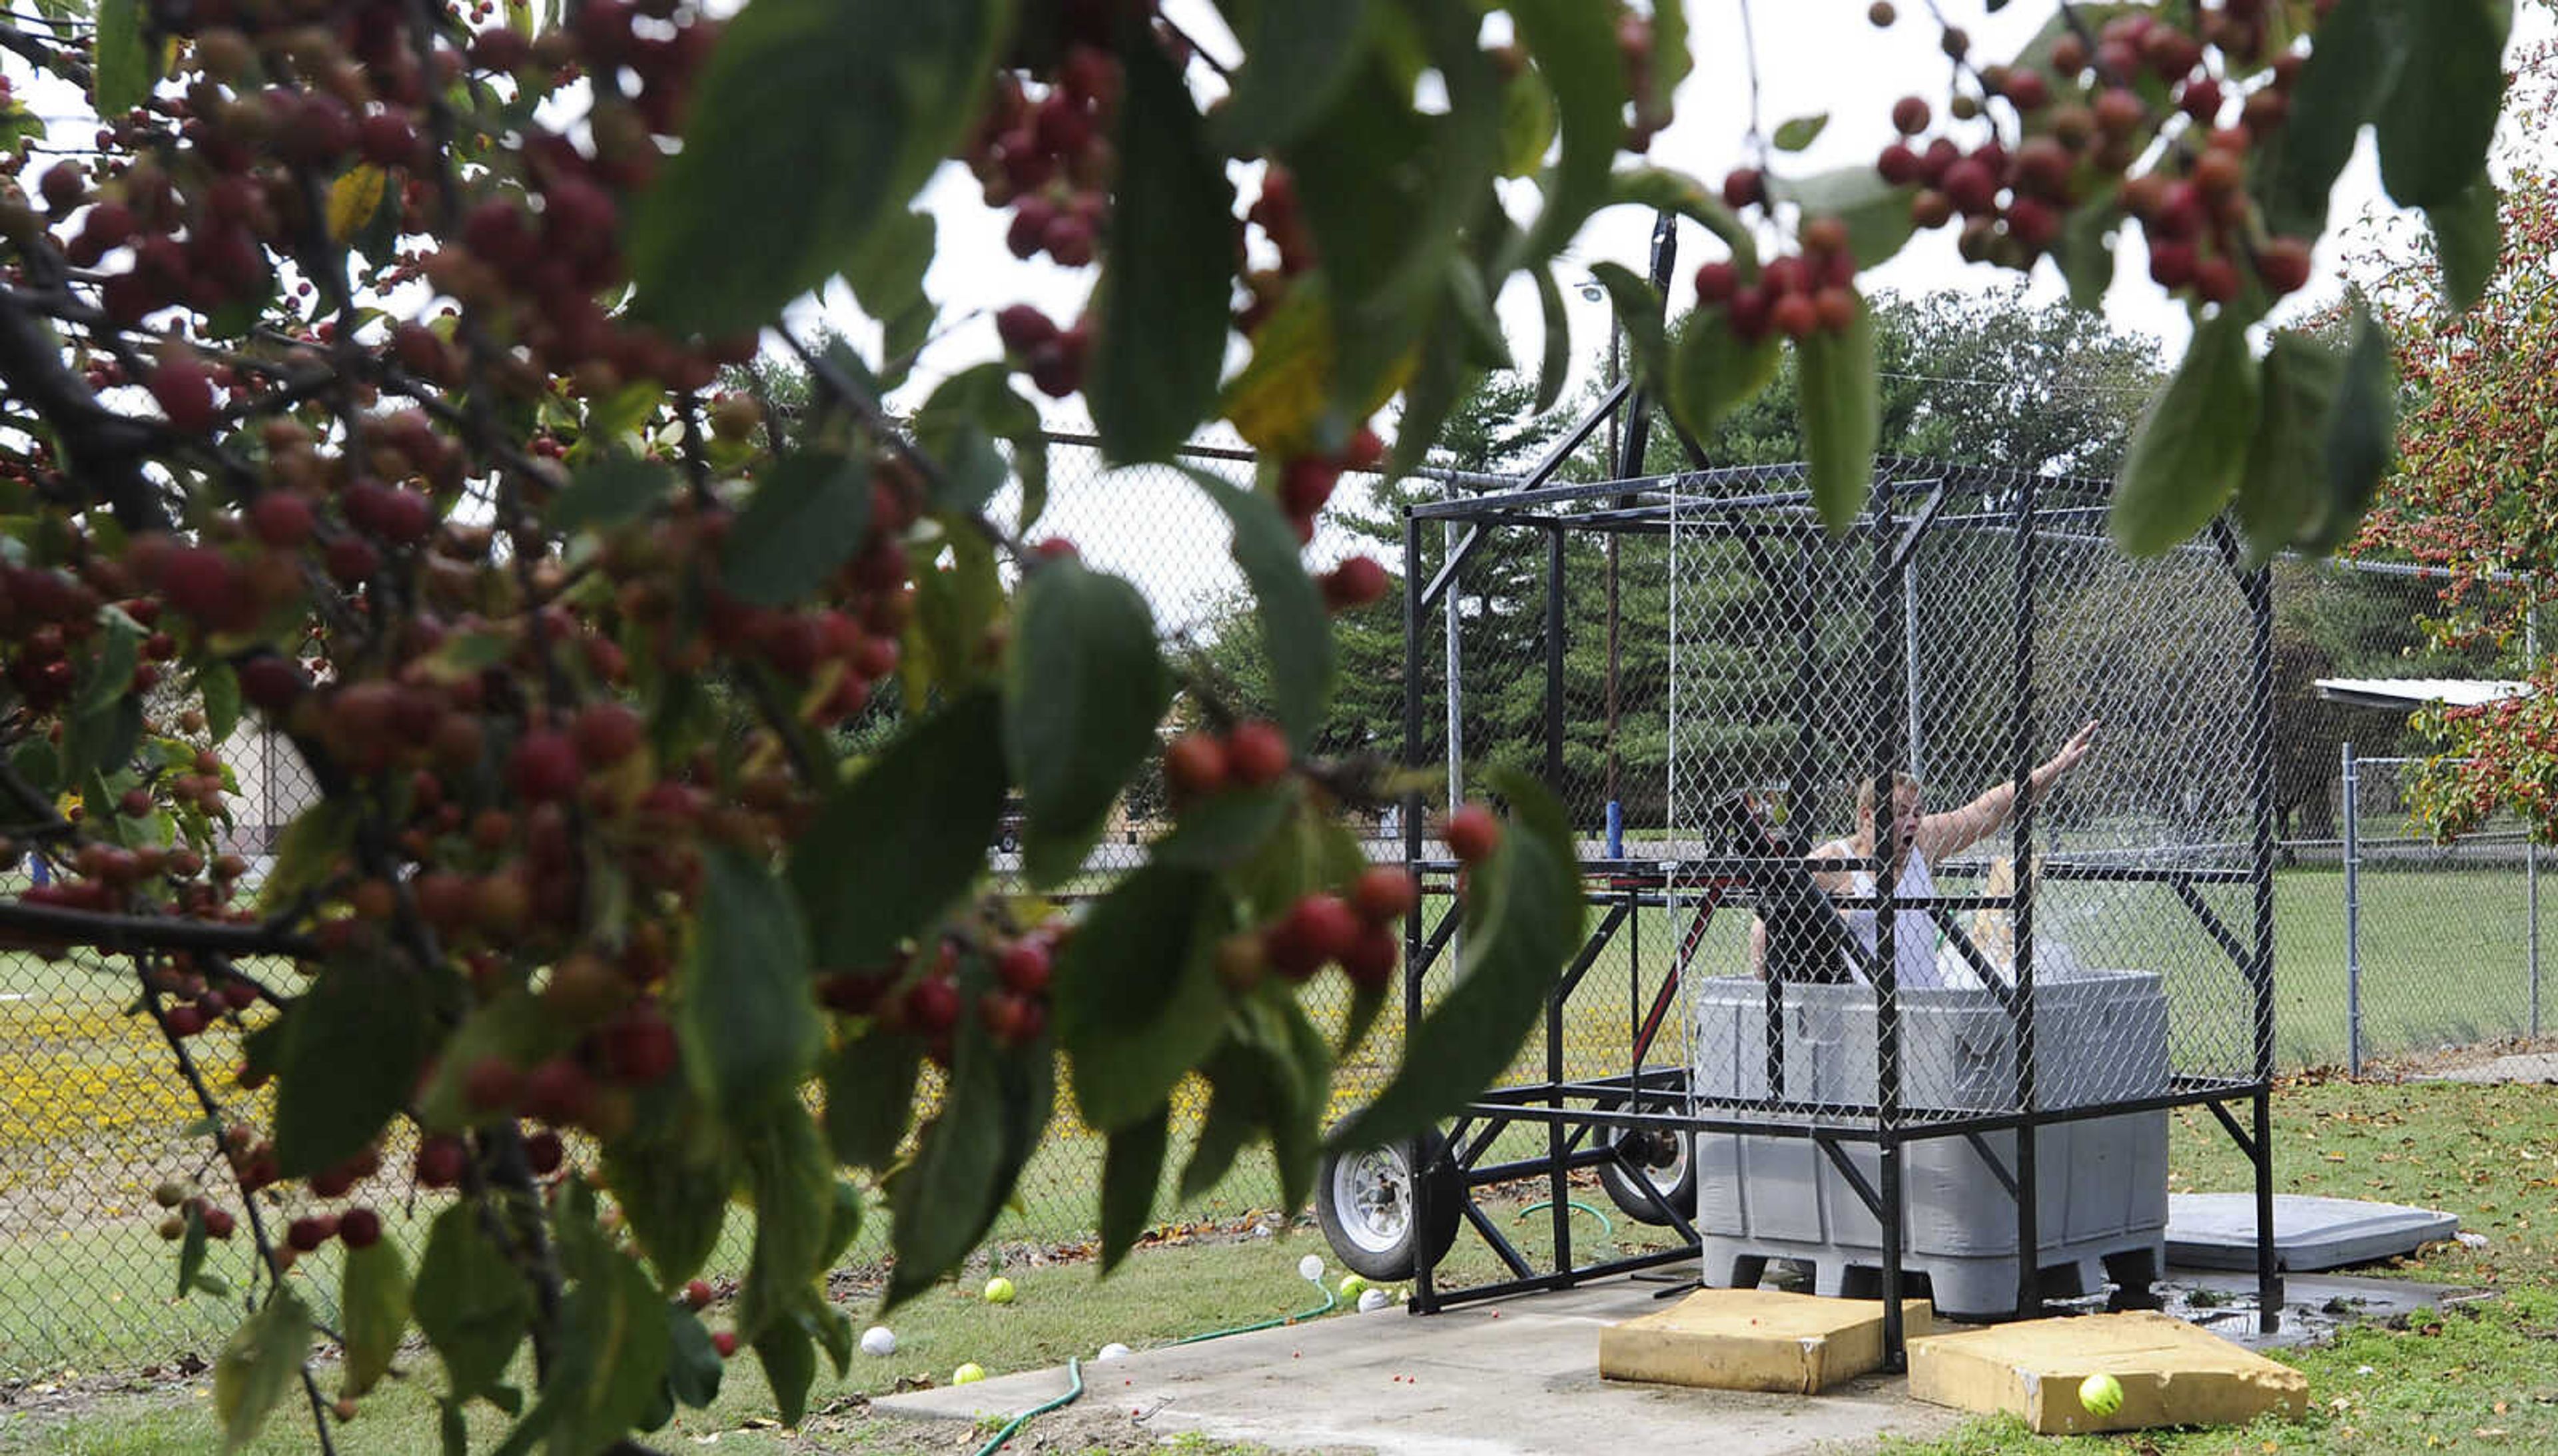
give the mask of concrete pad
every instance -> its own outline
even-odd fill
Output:
[[[2106,1432],[2174,1425],[2206,1426],[2241,1424],[2273,1411],[2297,1418],[2307,1412],[2308,1383],[2303,1374],[2161,1313],[2131,1312],[2024,1322],[1913,1341],[1910,1348],[1910,1389],[1918,1398],[1976,1412],[2012,1412],[2039,1434]],[[2123,1405],[2110,1415],[2093,1415],[2079,1403],[2079,1383],[2097,1372],[2113,1375],[2124,1389]]]
[[[1885,1433],[1922,1439],[1949,1431],[1963,1418],[1955,1411],[1912,1401],[1899,1379],[1864,1376],[1817,1397],[1605,1382],[1598,1374],[1597,1347],[1603,1329],[1660,1310],[1660,1282],[1620,1277],[1575,1289],[1416,1317],[1396,1310],[1345,1315],[1083,1366],[1088,1393],[1073,1407],[1078,1432],[1105,1410],[1133,1432],[1167,1436],[1183,1431],[1287,1450],[1365,1448],[1426,1456],[1582,1456],[1597,1450],[1685,1450],[1708,1432],[1717,1456],[1798,1456],[1872,1448]],[[874,1407],[887,1416],[967,1419],[1025,1411],[1066,1389],[1066,1372],[1054,1369],[881,1399]]]
[[[1837,1299],[1754,1289],[1703,1289],[1675,1305],[1601,1331],[1598,1366],[1603,1379],[1723,1389],[1814,1394],[1880,1368],[1884,1364],[1883,1301]],[[1906,1336],[1916,1338],[1931,1331],[1931,1309],[1925,1300],[1903,1301]]]
[[[2440,1211],[2329,1197],[2279,1194],[2274,1201],[2275,1251],[2280,1268],[2314,1271],[2384,1260],[2457,1236],[2458,1217]],[[2172,1266],[2254,1269],[2256,1258],[2256,1208],[2253,1194],[2171,1194],[2166,1240]]]
[[[2507,1055],[2475,1065],[2451,1069],[2426,1076],[2419,1080],[2485,1084],[2523,1083],[2530,1084],[2558,1084],[2558,1053],[2543,1052]]]

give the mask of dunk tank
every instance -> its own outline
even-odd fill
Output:
[[[2153,559],[2127,558],[2105,534],[2109,483],[1911,460],[1885,461],[1851,529],[1822,524],[1801,466],[1726,468],[1556,485],[1554,469],[1628,394],[1623,387],[1524,477],[1438,473],[1445,496],[1406,508],[1403,761],[1462,788],[1493,762],[1539,769],[1576,815],[1591,928],[1512,1079],[1416,1143],[1328,1160],[1317,1209],[1337,1249],[1363,1273],[1413,1277],[1418,1312],[1646,1268],[1684,1269],[1711,1286],[1801,1276],[1820,1294],[1925,1293],[1949,1317],[1996,1320],[2092,1294],[2140,1305],[2162,1271],[2171,1109],[2205,1109],[2253,1165],[2260,1212],[2272,1197],[2267,1103],[2273,1060],[2269,582],[2223,526]],[[1403,811],[1401,853],[1430,890],[1407,930],[1406,1026],[1443,992],[1459,961],[1452,863],[1424,825],[1439,803],[1414,796]],[[1677,1245],[1629,1256],[1576,1255],[1570,1214],[1594,1185]],[[2003,812],[2000,798],[2092,721],[2093,749],[2046,791]],[[1541,1192],[1551,1234],[1532,1256],[1490,1204]],[[1492,1251],[1492,1279],[1442,1276],[1447,1249],[1468,1229]],[[2281,1308],[2270,1238],[2259,1237],[2260,1309]],[[1899,1350],[1899,1301],[1886,1301],[1887,1342]]]

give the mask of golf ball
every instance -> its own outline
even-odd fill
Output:
[[[2124,1391],[2118,1380],[2110,1374],[2099,1373],[2085,1378],[2078,1389],[2079,1401],[2083,1408],[2092,1415],[2101,1416],[2111,1415],[2123,1407]]]
[[[1122,1359],[1133,1353],[1127,1345],[1115,1341],[1101,1347],[1096,1356],[1097,1362],[1107,1362]]]
[[[887,1326],[872,1326],[864,1332],[859,1342],[862,1353],[875,1357],[885,1357],[895,1354],[898,1340]]]
[[[989,1303],[1002,1304],[1012,1303],[1016,1295],[1015,1285],[1006,1277],[998,1275],[989,1279],[984,1288],[984,1297]]]
[[[1361,1314],[1387,1308],[1395,1303],[1393,1295],[1387,1290],[1371,1287],[1359,1293],[1357,1307]]]
[[[1311,1281],[1321,1281],[1325,1272],[1324,1260],[1318,1255],[1310,1253],[1301,1258],[1297,1269],[1301,1277]]]
[[[980,1382],[986,1379],[986,1373],[980,1365],[970,1362],[959,1366],[952,1376],[951,1383],[955,1385]]]

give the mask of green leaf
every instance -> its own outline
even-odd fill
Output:
[[[2269,231],[2310,239],[2325,231],[2331,194],[2363,125],[2395,83],[2404,50],[2399,21],[2400,0],[2340,0],[2318,26],[2312,50],[2291,90],[2286,120],[2257,170],[2257,190]]]
[[[2316,525],[2327,469],[2325,432],[2344,367],[2343,360],[2313,336],[2288,331],[2275,335],[2261,366],[2261,403],[2234,511],[2255,562],[2266,561]]]
[[[1004,682],[1005,748],[1014,779],[1022,786],[1026,815],[1023,864],[1033,885],[1051,885],[1078,873],[1119,794],[1156,747],[1156,731],[1170,700],[1172,683],[1157,649],[1152,614],[1143,596],[1124,579],[1091,571],[1070,558],[1040,565],[1024,588]]]
[[[828,1236],[833,1222],[836,1186],[815,1121],[804,1108],[792,1101],[780,1106],[752,1126],[739,1129],[744,1185],[757,1211],[755,1239],[740,1299],[737,1325],[742,1339],[753,1340],[810,1290],[826,1259]]]
[[[276,1071],[275,1153],[282,1177],[297,1178],[326,1169],[360,1151],[408,1099],[428,1057],[435,1028],[434,1003],[425,977],[404,961],[381,955],[352,954],[331,960],[287,1012]]]
[[[1220,154],[1245,157],[1291,141],[1326,110],[1360,57],[1368,0],[1298,0],[1294,3],[1254,6],[1244,39],[1244,64],[1233,76],[1230,94],[1207,127],[1208,142]]]
[[[939,1279],[985,1237],[1053,1112],[1055,1053],[1045,1038],[1011,1050],[994,1045],[977,1017],[966,1016],[957,1027],[953,1062],[942,1109],[923,1133],[915,1158],[894,1184],[892,1241],[895,1260],[882,1310],[895,1307]],[[969,1000],[990,982],[981,963],[963,962],[962,996]]]
[[[1232,1034],[1207,1069],[1218,1096],[1241,1121],[1267,1130],[1285,1207],[1302,1207],[1310,1194],[1321,1153],[1320,1126],[1328,1110],[1331,1061],[1325,1041],[1290,996],[1264,993],[1242,1004]]]
[[[947,0],[921,7],[896,0],[759,0],[731,17],[692,91],[681,150],[634,203],[624,243],[643,316],[674,333],[722,333],[759,326],[861,252],[877,227],[895,222],[941,159],[954,154],[975,117],[1012,6],[993,0]]]
[[[821,1066],[825,1095],[825,1124],[830,1148],[839,1164],[883,1171],[892,1161],[911,1121],[923,1048],[914,1038],[875,1030],[828,1053]]]
[[[97,0],[94,48],[93,94],[100,119],[114,120],[149,97],[154,74],[144,31],[144,7],[140,0]]]
[[[1511,21],[1552,90],[1560,120],[1561,147],[1558,162],[1543,181],[1544,205],[1523,240],[1523,261],[1532,264],[1552,256],[1575,236],[1590,214],[1606,203],[1610,186],[1610,169],[1625,137],[1624,113],[1629,101],[1626,68],[1618,47],[1613,9],[1576,0],[1511,0]]]
[[[808,1333],[794,1321],[782,1320],[768,1326],[754,1341],[754,1348],[771,1385],[782,1425],[786,1428],[796,1427],[805,1416],[807,1393],[816,1374],[815,1350]]]
[[[797,906],[780,881],[760,864],[731,849],[709,853],[693,946],[679,973],[674,1021],[695,1086],[721,1118],[742,1120],[791,1096],[813,1067],[822,1034],[810,989],[807,946]]]
[[[2455,199],[2426,211],[2437,257],[2442,269],[2444,302],[2450,312],[2466,312],[2483,296],[2499,266],[2502,243],[2499,191],[2483,170]]]
[[[1663,322],[1664,303],[1648,282],[1621,264],[1605,261],[1592,264],[1592,275],[1608,292],[1617,327],[1631,356],[1633,376],[1649,382],[1655,391],[1666,389],[1668,378],[1668,351]]]
[[[1454,984],[1411,1033],[1402,1066],[1383,1092],[1335,1131],[1331,1145],[1350,1150],[1372,1148],[1411,1137],[1479,1092],[1508,1066],[1581,939],[1584,907],[1570,822],[1547,791],[1527,774],[1501,770],[1491,786],[1513,805],[1513,815],[1492,855],[1471,871],[1462,948]]]
[[[1229,790],[1184,808],[1173,831],[1154,842],[1150,850],[1150,861],[1161,865],[1202,869],[1222,869],[1234,866],[1257,852],[1300,801],[1296,787],[1285,783],[1262,788]]]
[[[1530,267],[1529,273],[1540,303],[1543,327],[1543,348],[1533,408],[1537,414],[1550,409],[1559,398],[1571,364],[1571,348],[1569,320],[1560,291],[1549,269],[1541,265]]]
[[[457,1204],[437,1217],[417,1272],[413,1296],[415,1322],[442,1361],[453,1401],[462,1402],[491,1389],[503,1375],[524,1335],[533,1311],[533,1290],[480,1226],[475,1209]]]
[[[641,1266],[627,1254],[602,1246],[562,1302],[557,1358],[542,1389],[540,1408],[527,1423],[548,1416],[551,1456],[591,1456],[628,1434],[661,1393],[673,1346],[668,1322],[660,1316],[661,1298]]]
[[[1725,311],[1699,309],[1688,314],[1669,347],[1666,402],[1674,419],[1696,439],[1709,439],[1716,424],[1730,411],[1760,393],[1775,377],[1782,356],[1773,335],[1746,344],[1731,331]]]
[[[1086,1124],[1107,1133],[1152,1113],[1217,1041],[1224,992],[1213,967],[1217,942],[1232,926],[1231,910],[1210,874],[1151,864],[1128,876],[1093,907],[1058,964],[1053,993],[1058,1039],[1070,1058],[1077,1108]]]
[[[2433,208],[2452,204],[2484,169],[2504,93],[2503,54],[2512,19],[2510,0],[2426,0],[2411,5],[2400,35],[2402,49],[2394,79],[2376,110],[2377,146],[2383,184],[2392,200],[2407,208]]]
[[[690,1408],[707,1408],[718,1396],[725,1367],[709,1330],[694,1312],[681,1303],[667,1303],[669,1357],[666,1377],[668,1389],[673,1399]]]
[[[1257,1118],[1245,1108],[1259,1104],[1243,1091],[1212,1083],[1215,1089],[1208,1111],[1177,1186],[1177,1196],[1185,1202],[1197,1200],[1214,1189],[1227,1175],[1237,1158],[1258,1130]]]
[[[923,286],[936,249],[937,227],[930,213],[906,212],[885,218],[863,245],[855,251],[845,269],[845,279],[864,312],[884,325],[884,356],[894,370],[901,359],[914,353],[928,335],[936,314]]]
[[[1801,431],[1808,464],[1807,484],[1815,506],[1832,532],[1844,531],[1868,506],[1872,494],[1874,459],[1880,436],[1880,405],[1872,313],[1860,298],[1851,326],[1839,333],[1815,332],[1797,342]]]
[[[1558,121],[1554,97],[1541,72],[1531,65],[1509,78],[1502,87],[1500,117],[1500,176],[1515,179],[1533,176],[1544,164],[1557,132]]]
[[[2104,295],[2112,284],[2115,266],[2114,247],[2115,202],[2110,194],[2074,209],[2065,218],[2056,260],[2066,282],[2071,305],[2090,312],[2101,310]]]
[[[208,1234],[201,1205],[191,1201],[184,1209],[185,1230],[179,1261],[176,1298],[183,1299],[195,1291],[208,1250]]]
[[[777,607],[812,593],[862,546],[870,526],[872,492],[868,469],[859,461],[827,450],[779,459],[760,476],[754,493],[722,544],[722,584],[732,594],[756,606]]]
[[[1685,173],[1657,167],[1639,167],[1617,173],[1612,180],[1610,205],[1635,205],[1684,217],[1704,226],[1725,243],[1739,263],[1756,268],[1757,245],[1750,227],[1716,193]]]
[[[130,690],[145,632],[123,611],[108,607],[98,613],[99,641],[96,656],[88,659],[78,676],[70,712],[75,718],[88,718],[109,707]]]
[[[2352,533],[2393,464],[2398,377],[2389,333],[2366,311],[2357,311],[2352,340],[2326,428],[2327,496],[2315,528],[2303,534],[2301,545],[2314,552],[2330,552]]]
[[[700,1271],[717,1245],[726,1218],[736,1164],[729,1129],[704,1117],[685,1087],[672,1078],[642,1098],[631,1132],[604,1147],[603,1168],[606,1181],[663,1289],[674,1290]]]
[[[269,873],[259,890],[259,907],[269,911],[288,904],[304,891],[325,883],[341,855],[352,846],[359,814],[352,800],[324,798],[299,813],[279,836]]]
[[[396,1244],[384,1238],[345,1253],[340,1310],[345,1353],[342,1393],[350,1397],[364,1394],[386,1374],[409,1325],[411,1292],[406,1265]]]
[[[2257,416],[2258,367],[2249,349],[2241,315],[2223,311],[2197,328],[2184,363],[2136,431],[2122,465],[2110,512],[2113,538],[2134,555],[2153,555],[2187,539],[2208,523],[2227,503],[2241,478]]]
[[[546,514],[551,528],[564,532],[604,529],[635,519],[665,496],[675,483],[674,471],[663,463],[625,456],[609,456],[578,469],[548,507]]]
[[[1850,253],[1860,269],[1871,268],[1899,254],[1916,230],[1912,213],[1913,189],[1890,185],[1870,165],[1837,169],[1798,179],[1768,177],[1765,187],[1773,200],[1796,204],[1805,219],[1834,216],[1848,226]]]
[[[209,662],[199,669],[195,680],[206,710],[209,738],[215,744],[226,744],[237,725],[242,712],[242,699],[236,674],[226,663]]]
[[[1096,305],[1097,322],[1086,394],[1105,456],[1117,463],[1165,460],[1214,408],[1230,323],[1232,191],[1219,158],[1206,143],[1198,110],[1178,71],[1146,26],[1131,26],[1121,55],[1125,73],[1115,213]]]
[[[974,691],[908,729],[855,778],[831,793],[793,850],[789,872],[816,965],[835,970],[867,970],[891,958],[902,940],[929,926],[982,872],[1006,795],[1002,703],[993,691]],[[898,825],[896,833],[880,833],[881,825]]]
[[[1191,473],[1227,517],[1232,529],[1231,554],[1254,593],[1274,712],[1296,746],[1306,748],[1320,730],[1329,710],[1334,683],[1335,648],[1330,620],[1317,587],[1303,565],[1296,536],[1275,505],[1260,495],[1236,489],[1199,472]]]
[[[972,528],[951,532],[940,545],[951,559],[946,570],[932,560],[919,560],[915,567],[916,605],[901,662],[901,683],[909,703],[924,703],[936,688],[949,697],[989,675],[983,649],[987,632],[1005,605],[1004,587],[990,542]]]
[[[434,1073],[417,1101],[418,1118],[431,1130],[457,1131],[486,1120],[486,1113],[470,1105],[466,1092],[469,1070],[487,1058],[497,1057],[518,1067],[530,1067],[572,1048],[574,1033],[562,1027],[558,1018],[532,993],[503,994],[475,1006],[436,1051]]]
[[[1154,1112],[1109,1134],[1101,1175],[1100,1257],[1104,1275],[1118,1266],[1147,1229],[1161,1182],[1168,1141],[1169,1105],[1159,1105]]]
[[[917,413],[914,426],[918,444],[944,465],[946,490],[933,503],[942,510],[963,513],[979,510],[1003,484],[1006,474],[1005,462],[986,442],[988,437],[1004,439],[1012,446],[1012,472],[1021,478],[1024,501],[1022,522],[1025,529],[1044,511],[1047,489],[1047,443],[1039,410],[1013,387],[1010,370],[1000,363],[987,363],[945,378]]]
[[[256,1440],[270,1414],[291,1387],[308,1354],[311,1318],[308,1309],[290,1289],[279,1289],[237,1328],[215,1360],[213,1384],[214,1408],[223,1429],[225,1450],[236,1451]]]
[[[1779,124],[1773,133],[1773,143],[1777,152],[1798,153],[1809,147],[1824,130],[1830,119],[1827,111],[1806,116],[1791,118]]]

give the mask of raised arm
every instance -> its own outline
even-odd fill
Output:
[[[1994,787],[1961,807],[1923,817],[1918,835],[1918,847],[1932,862],[1939,862],[1968,848],[2008,821],[2016,806],[2017,784],[2012,780]],[[2054,784],[2091,752],[2099,725],[2093,719],[2085,724],[2051,758],[2031,772],[2029,791],[2037,802],[2049,794]]]

